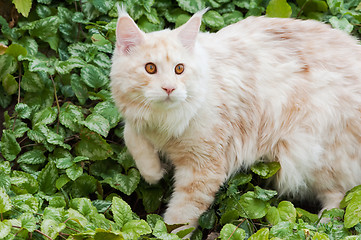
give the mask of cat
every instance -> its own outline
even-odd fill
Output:
[[[294,196],[313,196],[321,202],[324,210],[338,207],[346,191],[361,183],[361,48],[356,39],[323,23],[311,20],[282,19],[262,17],[250,17],[226,27],[215,33],[199,32],[204,11],[197,12],[183,25],[176,29],[145,33],[141,31],[125,11],[120,10],[116,29],[116,42],[110,75],[112,96],[125,120],[124,140],[144,180],[151,184],[158,182],[165,172],[158,154],[165,155],[174,167],[174,191],[164,216],[165,223],[188,223],[196,228],[200,214],[208,209],[221,185],[233,174],[256,163],[261,158],[279,162],[281,167],[274,180],[278,193]]]

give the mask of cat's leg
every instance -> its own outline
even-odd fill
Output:
[[[217,167],[213,165],[211,167],[212,161],[209,165],[202,167],[198,166],[194,161],[194,165],[188,164],[180,166],[175,165],[175,181],[174,192],[164,216],[165,222],[169,224],[180,224],[189,223],[189,225],[184,227],[185,228],[198,226],[198,219],[202,213],[207,210],[214,200],[215,195],[226,178],[226,171],[221,166]]]
[[[153,184],[158,182],[162,178],[165,171],[162,167],[157,151],[147,139],[139,134],[127,123],[124,130],[124,138],[126,145],[128,149],[135,161],[137,167],[143,177],[148,183]]]

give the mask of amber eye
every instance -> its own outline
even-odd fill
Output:
[[[180,63],[181,64],[177,64],[175,68],[175,73],[178,74],[178,75],[183,73],[184,69],[184,65]]]
[[[155,64],[150,62],[151,63],[147,63],[145,66],[145,70],[150,74],[155,74],[157,71],[156,65]]]

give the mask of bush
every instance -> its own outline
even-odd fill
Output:
[[[162,213],[170,195],[172,183],[170,173],[159,184],[150,186],[144,182],[124,146],[122,139],[122,117],[116,110],[108,87],[111,56],[115,39],[114,31],[117,17],[116,0],[69,0],[65,1],[45,0],[13,0],[14,5],[4,3],[0,19],[0,104],[1,134],[0,151],[0,239],[178,239],[187,234],[188,230],[173,234],[169,232],[177,226],[168,226],[157,213]],[[361,188],[357,186],[346,196],[341,206],[347,210],[337,209],[324,213],[331,219],[328,223],[320,224],[316,215],[276,198],[277,192],[264,187],[265,179],[276,173],[280,165],[260,163],[247,173],[240,173],[225,183],[218,193],[215,203],[199,220],[200,228],[196,230],[193,239],[200,239],[213,236],[223,239],[260,239],[279,238],[302,239],[357,239],[354,235],[361,234],[360,212]],[[193,13],[206,7],[212,8],[204,15],[202,30],[215,31],[249,16],[266,14],[275,17],[285,17],[312,18],[329,23],[356,36],[360,36],[361,6],[358,0],[298,0],[294,1],[276,0],[179,0],[175,1],[167,0],[124,0],[125,4],[131,16],[145,32],[177,27],[187,21]]]

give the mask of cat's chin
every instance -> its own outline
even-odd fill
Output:
[[[178,107],[181,103],[181,101],[175,100],[174,100],[167,98],[168,99],[158,101],[154,101],[152,104],[153,107],[157,109],[166,110],[172,109]]]

